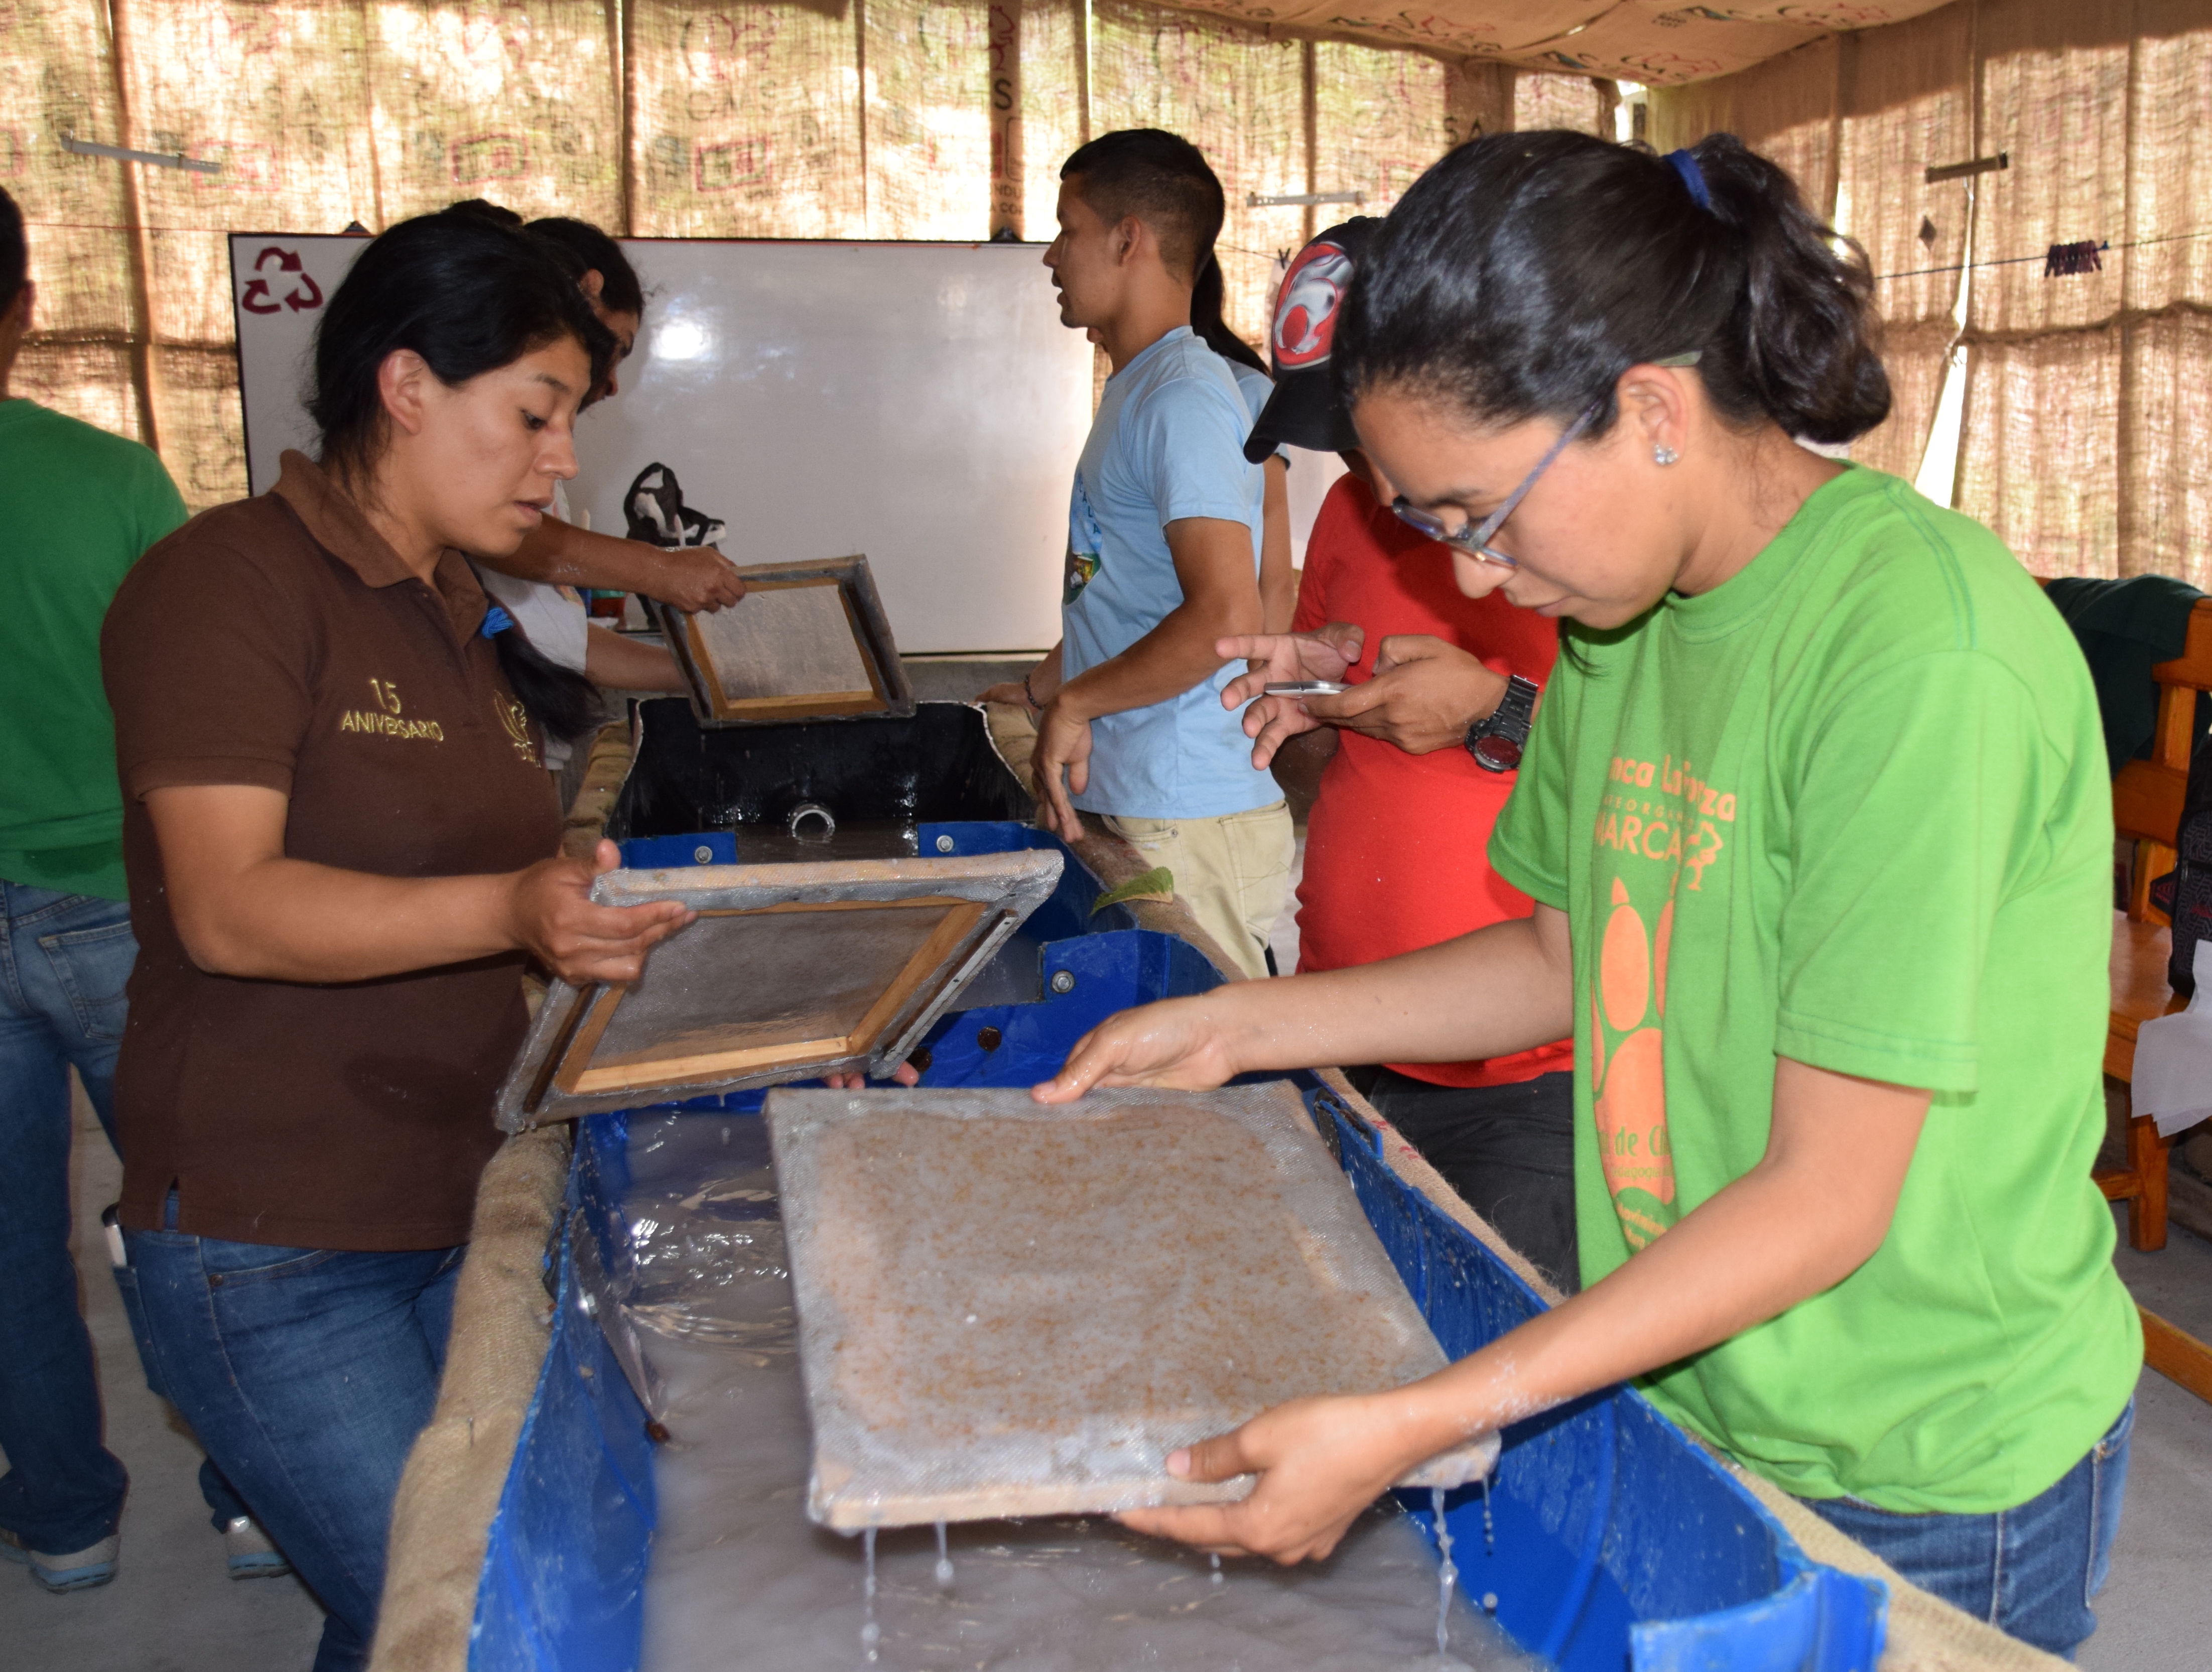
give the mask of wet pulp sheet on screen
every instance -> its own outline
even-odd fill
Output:
[[[1037,1106],[1024,1091],[776,1090],[767,1101],[795,1286],[816,1455],[809,1513],[842,1529],[1239,1499],[1252,1482],[1192,1483],[1167,1475],[1168,1453],[1300,1395],[1380,1390],[1441,1370],[1446,1361],[1292,1086],[1283,1082],[1207,1092],[1109,1091],[1059,1109]],[[1405,1484],[1457,1486],[1487,1474],[1497,1444],[1486,1436],[1427,1464]]]

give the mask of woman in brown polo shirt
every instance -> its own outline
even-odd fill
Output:
[[[139,945],[116,1090],[126,1166],[121,1216],[153,1369],[216,1462],[328,1609],[317,1672],[364,1664],[381,1586],[389,1508],[407,1449],[430,1413],[478,1173],[495,1146],[491,1096],[525,1029],[521,972],[532,955],[571,981],[634,978],[649,946],[685,921],[678,908],[600,909],[587,898],[594,867],[556,857],[560,824],[537,726],[516,698],[483,628],[488,604],[460,550],[498,555],[537,526],[556,480],[575,473],[569,424],[613,348],[569,277],[526,234],[461,216],[403,222],[368,246],[328,305],[313,353],[321,463],[289,452],[273,492],[202,514],[149,551],[118,594],[102,648],[126,801],[125,858]]]

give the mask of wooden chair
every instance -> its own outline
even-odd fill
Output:
[[[2160,695],[2150,760],[2127,763],[2113,781],[2117,833],[2136,842],[2128,906],[2117,913],[2110,968],[2112,1004],[2105,1059],[2106,1073],[2130,1082],[2139,1024],[2184,1006],[2166,980],[2171,948],[2169,919],[2149,899],[2152,884],[2172,870],[2190,757],[2197,692],[2212,690],[2212,598],[2195,605],[2183,655],[2153,668]],[[2161,1249],[2166,1240],[2168,1145],[2148,1117],[2128,1120],[2125,1164],[2097,1171],[2096,1180],[2107,1198],[2128,1202],[2130,1245],[2140,1250]]]
[[[2105,1061],[2106,1073],[2130,1082],[2140,1024],[2183,1007],[2166,980],[2172,944],[2169,921],[2149,900],[2151,885],[2172,869],[2190,758],[2197,693],[2212,690],[2212,598],[2194,605],[2183,655],[2152,669],[2160,694],[2150,761],[2128,763],[2113,781],[2117,832],[2136,842],[2127,909],[2116,912],[2110,970],[2112,1000]],[[2151,1120],[2130,1114],[2124,1166],[2099,1170],[2094,1177],[2107,1199],[2128,1201],[2130,1245],[2146,1252],[2164,1248],[2166,1239],[2168,1146]],[[2203,1399],[2212,1402],[2212,1348],[2154,1313],[2141,1309],[2147,1365]]]

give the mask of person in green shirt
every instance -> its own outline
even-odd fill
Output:
[[[121,858],[122,811],[110,710],[102,687],[98,634],[114,590],[143,550],[185,520],[185,507],[162,465],[147,448],[15,396],[9,386],[34,303],[21,211],[0,190],[0,1447],[10,1467],[0,1481],[0,1554],[27,1562],[48,1590],[83,1590],[113,1578],[126,1473],[102,1443],[99,1389],[70,1251],[69,1070],[73,1065],[112,1142],[113,1072],[125,1014],[125,983],[135,958]]]
[[[2100,1137],[2112,836],[2109,785],[2092,684],[2063,621],[1995,536],[1886,475],[1833,462],[1798,442],[1847,442],[1887,413],[1864,261],[1807,211],[1785,173],[1724,135],[1662,158],[1565,132],[1480,138],[1434,166],[1388,218],[1338,325],[1334,353],[1364,446],[1404,519],[1452,546],[1461,587],[1564,619],[1566,641],[1490,856],[1537,912],[1399,960],[1293,981],[1235,985],[1109,1020],[1036,1095],[1061,1103],[1097,1085],[1211,1085],[1255,1068],[1495,1056],[1574,1032],[1581,1294],[1426,1381],[1359,1398],[1295,1401],[1169,1461],[1189,1478],[1261,1477],[1240,1505],[1132,1512],[1139,1529],[1287,1561],[1324,1554],[1383,1487],[1447,1446],[1629,1377],[1680,1423],[1802,1499],[1924,1587],[2041,1648],[2068,1654],[2089,1635],[2120,1512],[2142,1337],[2111,1258],[2114,1226],[2089,1171]],[[1262,729],[1300,730],[1295,703],[1270,698]],[[1229,688],[1234,703],[1284,672],[1263,669]]]

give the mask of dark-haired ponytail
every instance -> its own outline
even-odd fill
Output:
[[[526,231],[565,251],[580,273],[596,270],[603,277],[599,305],[611,312],[643,315],[645,300],[641,283],[635,270],[613,238],[596,226],[572,217],[550,216],[527,222]]]
[[[1190,323],[1192,330],[1213,352],[1224,358],[1271,376],[1267,361],[1228,326],[1224,316],[1225,289],[1224,275],[1217,257],[1209,252],[1199,266],[1192,298]]]
[[[1741,240],[1742,277],[1739,306],[1723,330],[1717,372],[1741,386],[1741,397],[1723,404],[1723,411],[1755,406],[1794,436],[1830,444],[1847,443],[1887,417],[1892,395],[1878,350],[1878,319],[1873,306],[1873,282],[1863,250],[1854,243],[1838,255],[1837,234],[1810,211],[1790,174],[1725,132],[1703,139],[1686,152],[1706,187],[1711,216]]]
[[[586,676],[550,661],[530,642],[502,607],[494,604],[480,630],[492,641],[502,672],[517,698],[550,738],[572,745],[596,729],[605,718],[599,689]]]
[[[1695,351],[1699,375],[1716,411],[1735,424],[1771,421],[1794,437],[1844,442],[1880,423],[1890,405],[1865,258],[1808,210],[1788,174],[1727,134],[1709,137],[1687,153],[1665,159],[1584,135],[1541,131],[1486,136],[1452,152],[1417,180],[1375,237],[1338,325],[1333,363],[1347,402],[1385,386],[1441,403],[1478,423],[1510,423],[1543,415],[1566,420],[1599,402],[1591,434],[1602,435],[1616,418],[1612,386],[1629,366]]]

